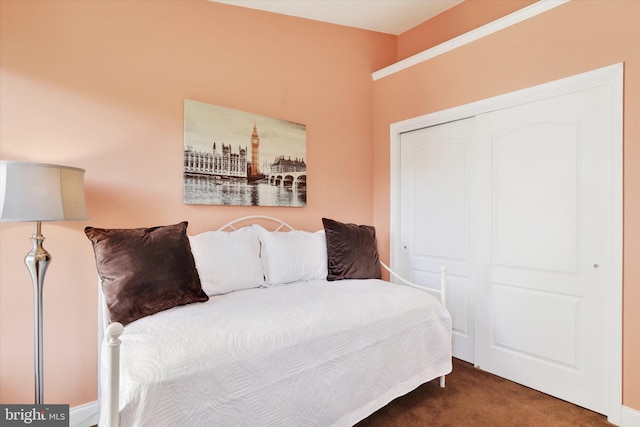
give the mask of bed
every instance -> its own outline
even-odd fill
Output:
[[[104,265],[104,253],[100,253],[100,235],[104,229],[87,228],[96,253],[102,301],[100,322],[103,333],[100,367],[100,426],[351,426],[425,382],[439,378],[444,388],[444,376],[451,371],[451,318],[443,303],[446,273],[443,268],[439,289],[419,287],[391,272],[395,283],[377,278],[334,277],[344,275],[335,262],[335,236],[329,227],[314,233],[295,230],[284,222],[265,216],[250,216],[229,223],[215,231],[187,237],[206,300],[176,305],[122,324],[110,318],[117,310],[110,304],[104,281],[113,279]],[[259,245],[250,250],[234,241],[234,236],[248,237],[255,233]],[[338,226],[371,233],[371,228],[336,222]],[[357,255],[357,261],[370,257],[381,266],[376,251]],[[261,276],[262,282],[247,284],[252,269]],[[354,246],[341,240],[337,250]],[[242,279],[230,290],[225,284]],[[273,223],[271,230],[258,223]],[[220,240],[214,251],[213,236]],[[217,264],[214,273],[209,263]],[[355,251],[346,249],[350,257]],[[260,259],[251,265],[254,256]]]

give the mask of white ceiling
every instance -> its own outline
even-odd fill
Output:
[[[463,1],[464,0],[210,0],[212,1],[299,17],[397,35],[406,31],[426,20]]]

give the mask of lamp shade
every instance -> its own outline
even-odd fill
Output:
[[[85,220],[89,218],[86,208],[84,190],[84,170],[78,168],[48,164],[12,161],[0,161],[0,221],[68,221]]]

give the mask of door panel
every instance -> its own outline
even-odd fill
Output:
[[[494,330],[493,345],[505,351],[524,357],[536,358],[546,362],[563,365],[567,367],[576,368],[578,350],[576,338],[578,329],[579,299],[573,296],[569,296],[532,291],[526,289],[495,284],[493,288],[493,318]]]
[[[410,132],[401,136],[401,197],[402,201],[401,216],[401,240],[402,244],[401,271],[415,283],[439,289],[440,285],[440,266],[444,264],[448,267],[447,307],[452,315],[453,329],[453,348],[454,356],[467,361],[473,361],[473,312],[470,293],[472,288],[471,266],[469,258],[470,248],[469,228],[471,199],[469,192],[470,184],[469,163],[473,128],[473,118]]]
[[[538,122],[525,124],[502,134],[493,133],[493,154],[494,228],[493,250],[494,264],[509,267],[544,270],[558,272],[575,273],[577,250],[577,205],[577,150],[578,128],[572,123],[552,123]]]
[[[483,231],[490,254],[485,256],[485,277],[478,289],[478,300],[483,302],[477,309],[476,344],[475,363],[485,370],[599,412],[605,413],[607,408],[608,349],[607,341],[609,318],[606,283],[602,280],[609,257],[606,232],[610,206],[606,188],[610,177],[606,136],[608,127],[606,114],[601,114],[602,89],[595,88],[476,116],[479,149],[493,154],[485,158],[484,168],[489,171],[479,183],[487,203],[482,205]]]

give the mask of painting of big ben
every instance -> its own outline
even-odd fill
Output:
[[[281,206],[302,207],[307,205],[306,125],[191,100],[185,100],[184,111],[184,160],[183,167],[184,189],[184,204],[195,204],[247,206]]]

